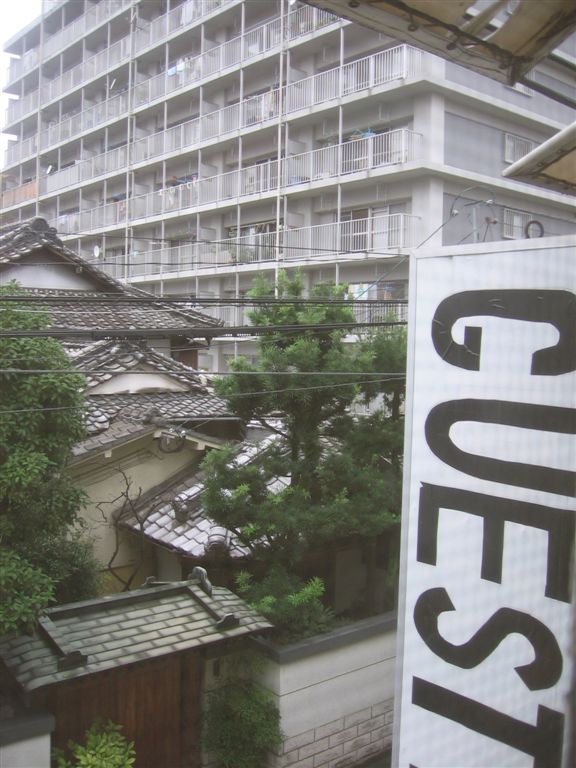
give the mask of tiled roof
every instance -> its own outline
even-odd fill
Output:
[[[116,442],[123,430],[127,438],[140,429],[153,418],[170,423],[180,423],[223,418],[236,418],[221,398],[208,392],[199,393],[191,392],[159,392],[157,393],[143,393],[90,396],[86,397],[87,409],[85,415],[85,424],[89,437],[75,446],[74,455],[79,456],[94,448],[96,444],[92,438],[97,435],[102,446],[109,442]]]
[[[100,282],[105,283],[109,289],[115,292],[131,295],[147,295],[138,289],[127,288],[118,281],[88,262],[66,246],[58,237],[56,228],[50,227],[46,220],[41,218],[34,218],[27,221],[0,227],[0,265],[14,263],[20,260],[23,256],[46,249],[68,261],[73,263]]]
[[[26,256],[41,251],[48,252],[73,265],[86,276],[91,278],[102,287],[100,291],[86,291],[38,288],[22,288],[23,293],[60,299],[56,302],[47,300],[45,308],[51,317],[50,327],[55,330],[78,330],[95,331],[125,329],[135,330],[152,328],[169,333],[177,329],[179,335],[183,335],[183,328],[218,327],[223,323],[191,306],[175,308],[156,302],[140,305],[128,302],[131,298],[153,299],[152,295],[144,290],[123,284],[92,264],[64,245],[57,235],[57,231],[41,217],[0,228],[0,265],[16,263]],[[89,299],[86,303],[73,300],[78,297]]]
[[[88,426],[88,430],[91,436],[75,445],[72,450],[72,460],[82,458],[91,453],[111,448],[116,444],[157,431],[157,427],[146,424],[125,421],[121,420],[111,424],[108,418],[100,412],[100,421],[94,426]],[[91,417],[93,412],[89,412],[88,420],[92,425],[97,421]]]
[[[202,505],[202,495],[204,488],[202,473],[196,470],[186,477],[181,477],[176,481],[172,479],[155,492],[146,496],[137,510],[139,521],[133,516],[122,520],[121,525],[140,533],[155,543],[176,551],[190,557],[203,558],[212,547],[225,548],[231,557],[240,558],[248,556],[249,552],[230,531],[218,525],[206,515]],[[258,443],[242,443],[232,463],[237,466],[249,463],[277,442],[278,437],[274,435],[265,438]],[[269,489],[278,492],[289,485],[289,477],[275,477],[269,485]]]
[[[144,342],[138,342],[122,340],[103,340],[89,345],[78,352],[71,355],[73,364],[84,372],[87,378],[88,395],[91,389],[121,373],[131,372],[139,368],[154,372],[168,375],[195,392],[207,392],[197,371],[150,347]]]
[[[66,330],[107,331],[113,332],[127,329],[133,331],[151,329],[166,331],[166,335],[184,335],[189,327],[191,335],[195,335],[198,328],[210,328],[222,326],[222,322],[189,306],[182,305],[175,307],[152,301],[137,303],[130,301],[129,295],[115,297],[96,291],[82,291],[58,289],[24,288],[20,289],[23,295],[47,297],[46,305],[39,301],[33,305],[34,310],[43,309],[48,316],[48,327],[56,331]],[[151,294],[142,298],[152,299]]]
[[[0,637],[0,656],[21,686],[26,691],[138,662],[260,632],[272,626],[229,590],[213,586],[211,596],[194,580],[145,588],[80,603],[74,603],[47,610],[34,636]]]
[[[97,433],[111,432],[100,437],[98,442],[102,445],[109,441],[116,442],[118,438],[117,430],[109,430],[116,422],[123,423],[119,430],[129,436],[136,430],[127,426],[129,422],[141,428],[147,419],[154,417],[170,422],[180,423],[198,419],[235,418],[225,401],[213,393],[204,383],[202,376],[195,370],[149,347],[143,342],[105,340],[74,350],[69,350],[69,355],[74,366],[85,374],[87,381],[86,397],[87,407],[85,422],[90,438],[76,446],[74,455],[78,456],[97,447],[91,437]],[[120,374],[138,371],[167,376],[184,387],[186,391],[173,391],[166,389],[154,392],[123,392],[112,394],[92,393],[98,386]]]

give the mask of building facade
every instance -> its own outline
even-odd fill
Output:
[[[573,205],[566,197],[501,178],[503,169],[573,120],[571,109],[523,86],[512,88],[293,0],[58,0],[45,2],[43,15],[7,43],[6,50],[14,55],[5,90],[12,95],[4,131],[12,135],[2,176],[1,213],[4,224],[42,215],[55,227],[66,244],[119,278],[162,295],[183,294],[199,299],[243,297],[258,272],[274,278],[281,269],[299,267],[306,285],[332,280],[349,283],[352,296],[374,299],[406,298],[409,248],[574,233],[576,229]],[[539,67],[539,77],[559,91],[573,88],[566,64],[576,64],[573,39]],[[228,357],[249,348],[246,344],[223,339],[204,354],[200,364],[210,370],[222,370]],[[243,324],[242,308],[210,308],[228,323]]]

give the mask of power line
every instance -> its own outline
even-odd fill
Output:
[[[199,377],[206,376],[320,376],[383,376],[401,378],[405,378],[406,374],[402,372],[370,372],[336,371],[332,372],[326,371],[303,371],[299,370],[277,371],[202,371],[192,369],[191,374]],[[7,368],[0,370],[0,374],[29,374],[33,375],[54,374],[72,375],[77,374],[82,374],[96,376],[125,374],[134,375],[151,375],[151,370],[127,370],[91,368],[84,369],[80,368],[70,369],[51,368],[45,369],[27,369]]]
[[[165,338],[166,334],[209,338],[240,335],[254,336],[292,331],[298,334],[313,331],[323,332],[339,330],[350,330],[354,328],[366,327],[371,328],[405,325],[405,321],[361,321],[321,324],[317,323],[307,324],[254,326],[231,326],[177,327],[168,329],[144,328],[139,329],[129,328],[102,329],[96,330],[90,328],[17,330],[0,330],[0,338],[20,338],[51,337],[58,338],[89,337],[93,339],[112,338],[140,338],[144,335],[149,338]]]
[[[359,381],[336,384],[319,385],[306,387],[292,387],[274,390],[270,390],[245,393],[239,393],[232,396],[235,399],[246,397],[252,397],[260,395],[266,395],[280,394],[288,392],[302,392],[326,389],[332,389],[349,386],[357,386],[365,384],[373,384],[375,380]],[[91,404],[88,402],[84,404],[76,406],[68,406],[36,408],[5,410],[0,411],[0,415],[6,415],[19,413],[38,412],[44,412],[68,410],[76,410],[88,408]],[[395,378],[385,378],[376,380],[380,384],[399,380]],[[190,417],[189,421],[193,421],[195,417]]]

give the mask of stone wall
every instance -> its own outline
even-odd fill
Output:
[[[389,699],[289,738],[284,741],[282,754],[272,758],[270,765],[276,768],[348,768],[359,765],[371,757],[380,754],[390,749],[392,740],[393,700]]]

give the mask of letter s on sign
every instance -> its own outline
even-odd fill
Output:
[[[442,637],[438,629],[438,618],[441,613],[456,610],[445,588],[435,588],[426,591],[419,596],[414,609],[414,617],[415,625],[421,637],[431,651],[448,663],[464,669],[472,669],[487,659],[507,636],[514,633],[522,634],[532,645],[535,655],[534,660],[528,664],[516,667],[516,671],[529,690],[539,690],[549,688],[556,684],[560,677],[563,665],[562,654],[552,631],[540,621],[527,613],[509,608],[502,608],[496,611],[468,641],[459,645],[451,643]]]

